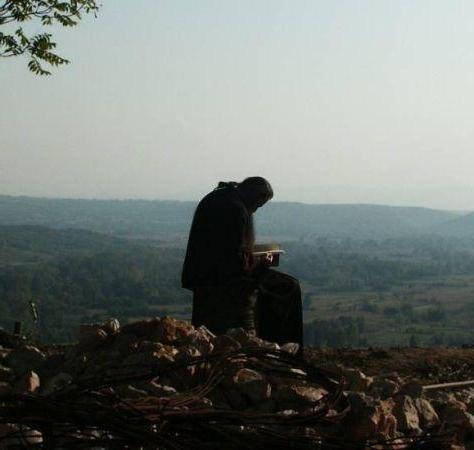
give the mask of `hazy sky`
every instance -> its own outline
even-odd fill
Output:
[[[0,194],[62,197],[196,199],[220,181],[259,174],[271,180],[278,199],[310,202],[379,203],[474,209],[474,2],[470,0],[169,0],[105,0],[97,19],[90,18],[74,30],[55,32],[60,53],[72,59],[71,66],[55,70],[53,76],[42,79],[27,72],[25,59],[0,61]]]

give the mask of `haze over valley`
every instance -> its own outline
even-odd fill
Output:
[[[305,331],[308,344],[336,346],[401,345],[457,345],[474,343],[474,335],[471,324],[474,319],[474,222],[472,213],[437,210],[426,208],[373,205],[316,205],[286,202],[271,202],[256,213],[257,240],[280,243],[286,252],[281,261],[281,269],[299,278],[303,286]],[[58,342],[73,340],[75,327],[82,322],[99,321],[114,315],[124,322],[154,315],[171,315],[188,319],[191,311],[191,294],[180,287],[180,274],[188,232],[196,202],[128,200],[108,200],[64,199],[0,196],[0,325],[9,330],[15,320],[22,320],[29,331],[47,341]],[[33,309],[38,315],[38,321],[34,319]]]

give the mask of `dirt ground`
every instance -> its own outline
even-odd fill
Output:
[[[305,358],[315,364],[322,365],[342,364],[343,366],[357,368],[367,375],[384,375],[397,372],[400,376],[419,380],[422,384],[432,384],[445,382],[474,380],[474,347],[468,348],[401,348],[335,349],[305,348]]]

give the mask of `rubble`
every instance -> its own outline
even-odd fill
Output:
[[[292,384],[284,384],[275,391],[274,397],[280,409],[285,410],[294,409],[296,410],[307,407],[311,407],[318,403],[328,393],[325,389],[308,386],[300,386]]]
[[[394,396],[399,390],[399,386],[396,382],[389,379],[383,378],[377,378],[369,387],[369,391],[371,395],[377,398],[385,399]]]
[[[426,429],[430,429],[440,424],[440,420],[438,415],[432,405],[427,399],[423,398],[415,398],[414,401],[414,405],[417,411],[421,428]]]
[[[240,328],[228,330],[225,335],[215,336],[204,327],[195,328],[188,323],[170,317],[156,318],[122,325],[115,319],[93,325],[82,325],[78,331],[76,344],[60,348],[39,347],[17,340],[6,352],[0,368],[0,450],[10,441],[17,445],[24,430],[29,430],[28,440],[54,448],[55,442],[61,442],[61,447],[110,448],[285,448],[289,441],[298,442],[297,448],[357,449],[362,448],[411,448],[417,439],[445,446],[463,443],[472,446],[474,439],[474,389],[465,389],[471,396],[448,394],[436,391],[425,392],[421,383],[394,374],[371,376],[351,367],[309,363],[298,356],[299,346],[293,343],[282,345],[264,341]]]
[[[14,391],[18,393],[33,393],[39,389],[40,385],[40,379],[37,373],[33,371],[29,371],[22,376],[22,377],[18,379],[14,386]]]
[[[400,431],[410,434],[421,434],[421,430],[419,426],[419,419],[418,412],[416,408],[412,398],[407,395],[400,394],[395,397],[395,404],[393,409],[393,413],[397,421],[398,427]]]
[[[358,369],[346,368],[342,368],[342,374],[347,384],[347,390],[356,391],[366,391],[373,382],[372,377],[368,377]]]
[[[390,404],[377,401],[363,393],[354,392],[347,395],[350,408],[348,414],[344,417],[343,424],[343,431],[349,440],[354,441],[364,442],[371,439],[382,439],[390,440],[396,437],[397,427],[397,420],[391,412]]]

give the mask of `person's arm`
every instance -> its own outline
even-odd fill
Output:
[[[250,216],[244,209],[235,205],[231,205],[222,211],[222,235],[220,240],[222,249],[222,263],[225,267],[225,272],[232,276],[242,276],[247,274],[253,266],[253,258],[250,247],[252,243],[248,242],[250,230]]]

